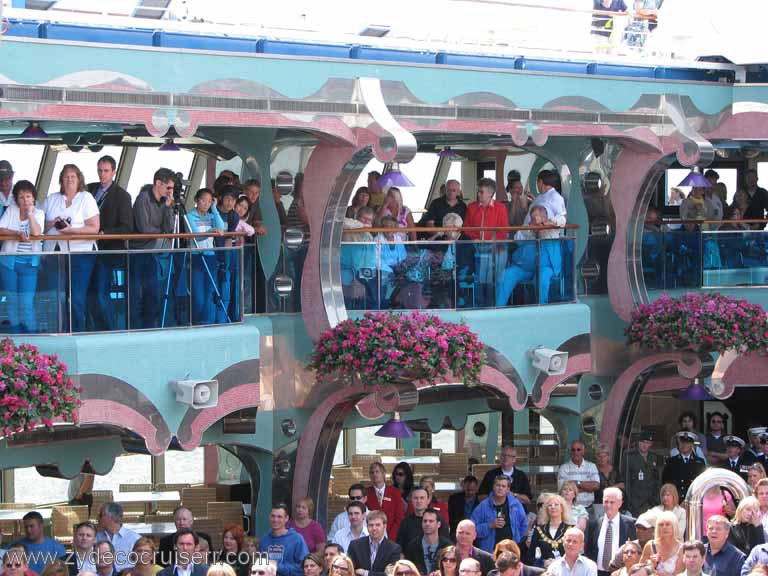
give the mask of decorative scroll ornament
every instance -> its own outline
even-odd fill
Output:
[[[374,147],[374,152],[376,159],[382,162],[391,162],[406,163],[413,159],[417,151],[417,143],[415,137],[397,122],[389,110],[384,100],[379,78],[361,77],[357,79],[360,96],[370,115],[384,133],[380,136]]]
[[[708,166],[714,159],[715,153],[713,145],[690,125],[685,115],[681,97],[676,94],[665,94],[662,103],[666,113],[681,136],[681,142],[676,154],[679,163],[685,167],[702,166]]]
[[[197,129],[197,124],[192,119],[189,112],[172,109],[162,109],[153,111],[151,120],[146,126],[149,133],[155,137],[161,137],[166,135],[172,127],[180,137],[190,137],[194,135]]]

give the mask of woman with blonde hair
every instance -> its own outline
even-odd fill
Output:
[[[759,519],[759,502],[755,496],[749,496],[742,499],[737,507],[729,535],[728,540],[735,546],[743,552],[748,555],[753,548],[758,545],[765,543],[764,532]]]
[[[565,501],[570,510],[570,514],[564,517],[564,521],[570,525],[576,527],[585,532],[588,518],[588,513],[586,509],[583,505],[577,503],[576,499],[579,491],[578,487],[574,481],[569,480],[564,482],[560,489],[559,494]]]
[[[334,557],[329,568],[329,576],[354,576],[355,572],[354,565],[350,557],[345,554],[340,554]]]
[[[312,518],[315,510],[314,501],[309,496],[301,499],[296,503],[294,517],[288,522],[288,527],[297,531],[304,539],[310,552],[324,553],[326,538],[322,527],[317,521]]]
[[[687,525],[687,516],[686,511],[683,507],[679,505],[679,494],[676,486],[671,483],[666,483],[660,487],[660,504],[652,509],[654,511],[658,513],[665,512],[671,512],[676,516],[677,522],[677,536],[679,540],[683,541]]]
[[[147,537],[141,537],[135,542],[132,550],[136,554],[137,560],[132,571],[134,576],[154,576],[163,569],[161,566],[155,564],[155,556],[156,548],[152,539]]]
[[[646,543],[640,562],[650,562],[656,574],[660,576],[674,576],[681,573],[684,569],[682,558],[682,542],[677,536],[678,518],[674,512],[667,510],[658,514],[657,518],[654,538]]]
[[[414,563],[406,559],[402,559],[397,561],[394,565],[393,576],[421,576],[418,569]]]
[[[766,472],[764,467],[761,463],[755,462],[748,467],[747,472],[747,482],[750,488],[753,495],[757,494],[756,493],[756,488],[757,484],[761,479],[766,478]]]
[[[228,564],[222,563],[216,563],[211,565],[208,569],[206,576],[236,576],[234,569]]]
[[[566,530],[571,527],[566,521],[570,513],[570,508],[564,497],[553,493],[547,500],[545,505],[540,513],[540,522],[534,529],[525,563],[532,566],[542,566],[546,569],[553,560],[564,555],[565,551],[563,543]]]
[[[377,214],[376,222],[380,223],[383,217],[389,215],[394,217],[397,221],[399,228],[411,228],[415,226],[413,217],[409,208],[403,204],[403,200],[399,188],[391,187],[387,192],[384,203]],[[415,232],[411,232],[406,235],[405,233],[395,233],[396,240],[401,241],[409,240],[413,241],[417,240]]]

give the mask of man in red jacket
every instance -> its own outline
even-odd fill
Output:
[[[405,509],[400,490],[385,483],[386,471],[382,463],[378,462],[373,462],[369,468],[369,475],[373,485],[367,489],[367,495],[366,504],[369,510],[380,510],[384,511],[387,517],[387,536],[391,541],[396,541],[399,526],[405,514]]]
[[[504,243],[492,243],[484,244],[479,241],[502,240],[507,238],[507,231],[487,231],[465,230],[466,236],[475,241],[474,245],[474,307],[492,306],[495,298],[495,293],[494,289],[496,276],[503,274],[508,246]],[[477,200],[468,206],[464,224],[464,228],[477,227],[509,227],[508,213],[504,204],[495,200],[496,184],[494,180],[489,178],[482,178],[478,181],[477,190]]]

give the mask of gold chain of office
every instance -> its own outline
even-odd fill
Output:
[[[540,539],[550,546],[553,550],[560,547],[563,542],[565,535],[565,533],[557,540],[552,539],[550,536],[543,531],[540,525],[536,525],[536,529],[539,535]]]

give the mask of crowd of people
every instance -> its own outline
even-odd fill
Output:
[[[29,333],[38,330],[34,302],[38,282],[44,282],[48,290],[60,290],[61,277],[66,277],[58,259],[47,259],[41,267],[41,251],[69,253],[70,300],[71,314],[69,324],[73,332],[116,329],[116,303],[110,296],[116,270],[126,270],[126,256],[112,251],[135,250],[130,263],[131,297],[130,308],[131,328],[157,327],[168,320],[160,315],[162,306],[168,295],[191,294],[192,322],[199,325],[225,321],[239,316],[239,281],[232,282],[239,272],[240,258],[231,251],[217,251],[217,247],[229,247],[243,242],[242,237],[222,237],[223,232],[237,232],[247,237],[266,234],[258,204],[261,188],[259,180],[249,180],[241,184],[236,174],[226,169],[219,175],[212,188],[202,188],[194,194],[195,207],[186,214],[189,230],[176,225],[179,213],[184,221],[180,195],[181,184],[176,173],[161,167],[154,174],[152,183],[143,186],[135,201],[115,180],[117,165],[115,159],[106,154],[97,161],[98,181],[87,185],[79,166],[66,164],[58,175],[59,191],[49,194],[39,207],[34,184],[26,180],[14,181],[14,170],[7,160],[0,161],[0,234],[12,238],[2,242],[0,262],[0,288],[4,292],[8,313],[8,333]],[[186,264],[163,251],[173,246],[171,239],[142,238],[93,240],[93,235],[158,235],[184,231],[213,234],[192,240],[191,275],[192,290],[188,288],[182,268]],[[171,273],[176,280],[172,285],[166,280]],[[31,239],[44,234],[45,242]],[[54,236],[67,236],[59,241]]]
[[[293,517],[286,504],[273,504],[269,516],[270,530],[257,540],[246,536],[241,525],[226,525],[221,536],[221,550],[213,550],[210,535],[195,530],[193,514],[182,505],[173,513],[176,532],[161,539],[159,545],[124,526],[120,504],[106,503],[99,512],[99,526],[87,521],[75,526],[71,551],[44,534],[42,516],[33,510],[24,517],[25,538],[8,546],[3,557],[3,576],[71,576],[80,575],[171,576],[201,576],[226,564],[235,576],[502,576],[679,576],[768,576],[768,481],[765,470],[768,455],[768,428],[751,427],[748,441],[725,433],[725,417],[717,412],[708,415],[707,434],[698,433],[694,414],[682,413],[666,459],[653,449],[654,437],[648,430],[639,433],[615,470],[606,447],[598,447],[594,462],[587,459],[585,442],[572,441],[567,459],[558,467],[557,490],[534,493],[528,477],[517,465],[517,448],[507,444],[500,449],[499,465],[478,478],[470,474],[461,481],[461,490],[443,501],[436,496],[434,478],[425,475],[416,483],[409,463],[399,462],[389,474],[381,462],[370,463],[368,486],[356,482],[348,488],[345,510],[329,521],[328,531],[314,518],[314,501],[305,497],[294,502]],[[709,466],[722,468],[744,477],[751,494],[735,494],[716,483],[703,492],[699,517],[703,542],[689,532],[690,519],[681,503],[694,479]]]
[[[765,260],[768,248],[760,234],[742,234],[751,230],[762,230],[766,224],[752,221],[764,219],[768,210],[768,191],[758,185],[757,170],[751,169],[744,173],[744,186],[735,191],[731,205],[727,201],[727,189],[716,171],[710,169],[703,174],[708,186],[694,186],[688,195],[678,188],[670,188],[668,205],[679,207],[680,222],[663,223],[661,209],[652,206],[646,212],[643,235],[643,266],[647,283],[658,288],[665,282],[682,287],[697,287],[703,270],[713,270],[760,266]],[[718,234],[701,234],[718,230]]]
[[[368,185],[357,190],[346,213],[344,241],[341,254],[341,275],[347,309],[435,308],[507,306],[512,300],[525,304],[526,293],[513,298],[517,286],[535,285],[528,299],[543,303],[549,302],[553,279],[563,275],[562,230],[553,228],[565,226],[567,217],[565,201],[559,191],[560,182],[556,173],[543,169],[537,176],[538,193],[535,197],[525,192],[519,171],[511,170],[508,175],[503,199],[498,199],[496,181],[484,177],[477,182],[477,200],[468,204],[463,201],[460,182],[452,179],[445,183],[442,194],[432,202],[417,224],[422,230],[416,232],[411,211],[403,202],[399,188],[380,189],[378,172],[368,173]],[[387,228],[375,237],[365,228]],[[525,226],[530,229],[511,232],[502,228]],[[403,245],[404,240],[425,240],[419,244]],[[434,227],[454,230],[431,232]],[[455,290],[455,286],[466,287],[465,292]]]

